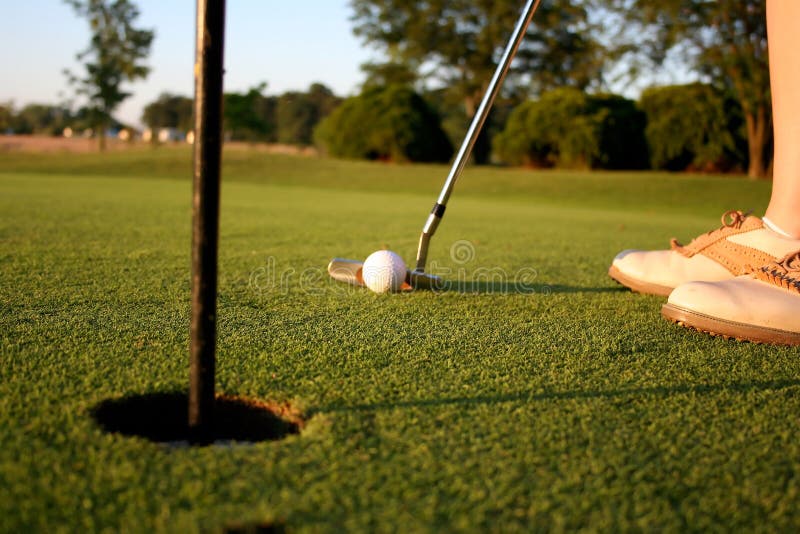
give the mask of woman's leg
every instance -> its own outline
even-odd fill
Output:
[[[800,0],[767,0],[767,18],[774,129],[774,173],[771,199],[766,214],[767,219],[785,232],[795,237],[800,237],[800,55],[798,51],[798,22],[800,18]]]
[[[713,334],[754,341],[790,345],[800,345],[800,245],[777,262],[755,267],[750,274],[715,282],[694,281],[680,285],[670,294],[668,302],[662,309],[662,314],[668,319],[681,325]],[[767,0],[767,18],[775,141],[774,178],[771,200],[764,221],[765,225],[774,224],[773,229],[787,236],[800,237],[800,57],[797,53],[800,37],[796,26],[800,18],[800,0]],[[773,243],[791,243],[796,240],[781,238],[777,240],[770,238]]]
[[[717,281],[728,280],[800,250],[800,63],[798,25],[800,18],[800,0],[767,0],[767,15],[775,139],[774,178],[770,204],[763,219],[738,212],[728,212],[723,218],[724,226],[718,230],[698,237],[685,247],[674,241],[669,250],[647,251],[632,250],[624,251],[615,257],[609,270],[609,276],[635,291],[669,296],[674,288],[691,281]]]

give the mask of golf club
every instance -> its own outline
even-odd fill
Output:
[[[409,270],[406,276],[406,289],[433,289],[441,286],[441,280],[436,276],[425,272],[430,241],[442,219],[455,183],[466,165],[476,141],[482,129],[502,84],[536,10],[542,0],[528,0],[523,10],[490,82],[451,167],[449,174],[437,200],[423,227],[419,242],[415,267],[413,271]],[[356,285],[365,285],[361,274],[363,262],[339,258],[335,258],[328,264],[328,272],[335,280]]]

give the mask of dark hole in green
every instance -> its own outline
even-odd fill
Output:
[[[92,416],[103,430],[128,436],[139,436],[155,442],[168,443],[178,443],[190,440],[188,421],[188,396],[181,392],[158,392],[102,401],[92,409]],[[296,418],[288,419],[280,416],[265,403],[234,397],[218,396],[214,407],[214,424],[211,430],[211,441],[222,442],[255,442],[277,440],[299,433],[303,421]]]
[[[256,523],[244,525],[234,524],[224,527],[223,532],[225,534],[282,534],[287,532],[285,525],[281,523]]]

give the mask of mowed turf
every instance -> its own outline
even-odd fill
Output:
[[[611,258],[622,248],[666,246],[671,235],[685,240],[719,225],[718,216],[728,208],[765,208],[770,184],[731,178],[632,173],[580,173],[470,168],[458,185],[431,250],[431,264],[449,280],[447,291],[380,296],[329,282],[324,270],[333,255],[360,258],[386,245],[412,261],[419,231],[446,175],[447,167],[386,165],[269,155],[253,150],[227,151],[223,187],[220,249],[218,390],[228,394],[294,404],[308,418],[303,432],[280,441],[206,448],[174,448],[102,431],[90,415],[100,401],[138,394],[186,390],[188,377],[190,154],[185,148],[103,155],[0,155],[0,531],[44,530],[207,531],[275,526],[292,531],[655,530],[796,530],[800,525],[800,350],[718,340],[673,326],[658,316],[663,300],[621,290],[605,274]]]

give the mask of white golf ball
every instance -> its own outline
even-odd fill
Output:
[[[362,269],[362,277],[365,284],[372,291],[378,293],[383,293],[391,291],[399,291],[405,280],[407,269],[406,265],[401,257],[397,254],[388,250],[381,250],[373,253],[365,260]]]

